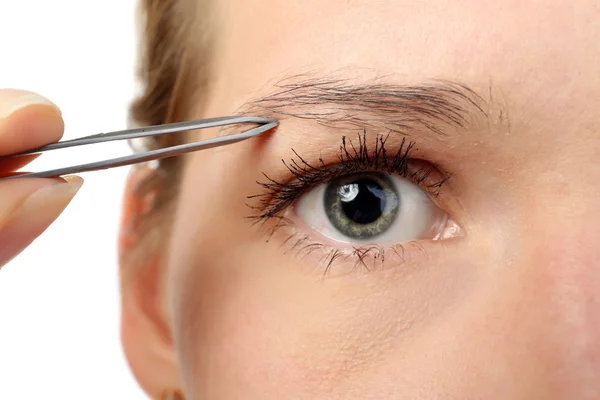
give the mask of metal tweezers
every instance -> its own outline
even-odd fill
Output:
[[[42,153],[48,151],[73,147],[113,141],[133,139],[207,128],[238,124],[258,124],[259,126],[236,134],[218,137],[205,140],[152,150],[112,159],[51,170],[0,177],[0,181],[4,180],[27,177],[52,177],[101,170],[156,160],[163,158],[176,156],[195,151],[231,144],[257,136],[278,126],[277,120],[262,117],[242,116],[229,116],[145,127],[97,134],[76,139],[62,141],[34,149],[5,156],[0,156],[0,162],[6,159]]]

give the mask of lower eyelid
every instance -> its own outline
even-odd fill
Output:
[[[441,246],[430,240],[422,241],[414,241],[388,246],[363,245],[340,248],[337,244],[323,243],[316,241],[296,226],[286,223],[279,227],[278,231],[273,234],[281,238],[273,242],[279,242],[278,247],[285,255],[293,257],[304,265],[314,266],[314,271],[318,276],[330,278],[347,276],[349,274],[362,274],[399,267],[406,268],[423,265],[433,258],[440,256],[447,246]],[[452,242],[452,238],[445,242]]]
[[[271,220],[264,228],[268,235],[268,244],[272,244],[286,256],[292,257],[302,265],[314,267],[314,273],[318,276],[330,278],[365,273],[399,267],[408,268],[421,266],[429,262],[432,258],[441,257],[443,253],[458,237],[445,238],[441,237],[425,240],[417,240],[389,245],[368,245],[336,242],[318,233],[319,238],[315,238],[315,231],[296,216],[293,205],[287,209],[281,218]]]

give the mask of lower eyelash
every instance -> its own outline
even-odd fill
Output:
[[[378,262],[383,266],[386,251],[394,251],[399,257],[403,257],[404,248],[399,245],[400,251],[392,247],[387,249],[376,245],[367,245],[365,246],[359,246],[344,250],[332,248],[318,260],[318,266],[323,268],[324,276],[328,274],[335,261],[339,259],[345,260],[354,259],[355,263],[353,269],[363,267],[369,271],[377,267]],[[329,247],[324,244],[313,241],[309,235],[298,232],[288,234],[288,238],[281,244],[281,247],[289,247],[285,253],[293,252],[295,256],[304,259],[317,251],[321,251]],[[283,227],[282,222],[286,225],[288,221],[281,216],[279,226],[271,229],[269,237],[274,233],[276,229]],[[367,264],[372,261],[372,268]]]
[[[351,260],[355,263],[351,267],[350,273],[359,268],[363,268],[368,271],[373,271],[379,267],[384,268],[386,259],[396,257],[403,265],[405,261],[405,250],[409,247],[418,251],[425,257],[427,254],[422,244],[417,241],[400,244],[388,245],[384,247],[377,245],[367,245],[355,246],[350,248],[338,249],[329,245],[317,242],[307,234],[295,230],[292,221],[286,217],[278,216],[269,219],[277,218],[277,224],[268,228],[267,239],[267,244],[278,229],[285,228],[290,228],[290,232],[286,232],[287,238],[278,246],[285,249],[284,254],[291,254],[302,260],[318,252],[324,253],[316,262],[317,267],[323,270],[323,276],[327,277],[336,261],[346,261]]]
[[[314,241],[309,235],[298,232],[290,232],[287,238],[279,247],[286,248],[285,253],[291,254],[301,260],[319,252],[324,254],[316,260],[317,270],[322,270],[324,279],[330,273],[334,265],[339,261],[343,264],[349,260],[353,262],[349,270],[345,266],[344,271],[351,273],[361,268],[369,272],[379,269],[386,269],[386,259],[399,260],[401,265],[405,263],[405,250],[416,250],[423,256],[428,256],[422,244],[416,241],[384,247],[376,245],[369,245],[357,246],[345,249],[339,249]]]
[[[367,246],[355,247],[345,252],[343,250],[332,248],[318,261],[318,267],[322,267],[324,272],[324,277],[328,274],[335,261],[339,259],[343,260],[354,259],[354,263],[353,270],[363,266],[368,272],[377,267],[378,262],[383,265],[385,258],[386,249],[379,246],[371,245]],[[297,233],[290,236],[287,242],[291,240],[295,242],[291,247],[291,251],[295,251],[295,255],[301,259],[306,258],[314,252],[318,250],[323,250],[326,246],[320,243],[310,242],[309,236]],[[369,266],[371,260],[373,266]]]

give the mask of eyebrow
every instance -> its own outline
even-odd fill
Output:
[[[488,104],[483,98],[465,84],[451,81],[436,80],[431,83],[418,85],[401,85],[392,83],[384,78],[361,82],[340,78],[295,75],[284,79],[276,83],[268,94],[253,100],[243,105],[240,110],[240,114],[253,114],[280,119],[291,117],[310,120],[329,127],[363,128],[372,128],[405,134],[418,129],[426,129],[439,135],[445,136],[456,128],[467,129],[473,124],[489,117],[484,110]]]

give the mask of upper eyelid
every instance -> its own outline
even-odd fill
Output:
[[[439,194],[439,190],[448,178],[445,174],[437,181],[432,183],[427,180],[430,171],[415,171],[409,169],[410,153],[414,145],[405,136],[395,152],[388,152],[395,157],[390,161],[385,150],[386,141],[382,135],[377,135],[379,146],[369,150],[367,146],[366,131],[364,131],[362,138],[359,134],[358,144],[359,148],[353,147],[351,151],[343,145],[339,161],[334,164],[326,164],[320,159],[320,165],[311,163],[303,158],[296,152],[294,152],[298,159],[290,162],[283,161],[292,180],[287,179],[279,181],[272,179],[265,173],[266,182],[258,182],[264,189],[263,193],[248,196],[248,199],[258,199],[261,204],[249,207],[259,211],[258,215],[250,217],[258,220],[275,216],[292,204],[296,198],[306,191],[319,184],[348,173],[359,172],[367,172],[374,169],[397,174],[410,178],[433,196]],[[342,143],[352,143],[344,138]],[[377,163],[381,160],[379,168],[375,168]],[[356,169],[350,171],[351,167]]]

